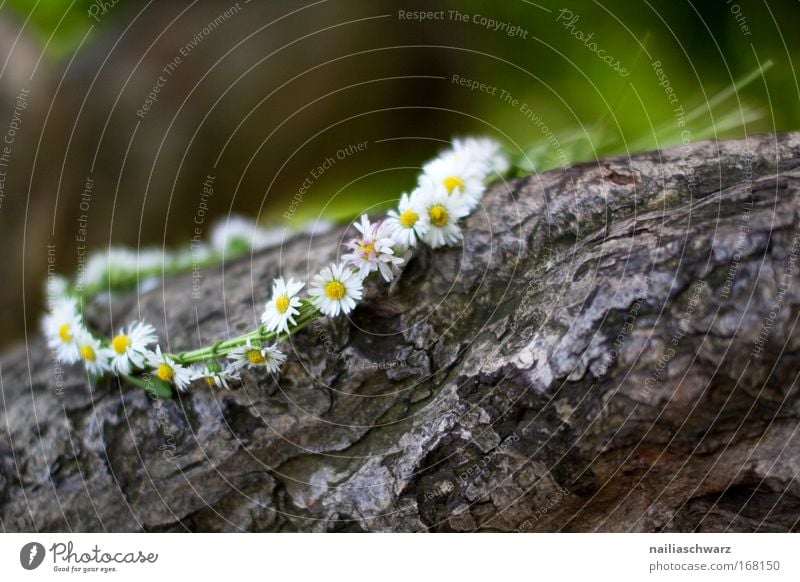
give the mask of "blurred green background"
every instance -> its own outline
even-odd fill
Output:
[[[414,184],[418,168],[454,135],[477,133],[497,137],[529,171],[674,144],[684,139],[723,138],[756,132],[796,130],[800,124],[800,92],[794,62],[800,62],[800,43],[795,32],[800,10],[797,0],[745,1],[468,1],[417,2],[340,0],[293,2],[6,0],[0,6],[0,134],[17,117],[0,212],[0,235],[4,247],[2,306],[3,343],[36,326],[49,256],[61,273],[72,273],[78,259],[78,220],[85,214],[88,250],[114,245],[183,245],[194,235],[203,182],[212,174],[214,191],[201,229],[205,235],[212,219],[233,212],[255,216],[262,222],[296,226],[320,216],[338,221],[391,202]],[[366,141],[365,150],[338,160],[337,151]],[[320,175],[317,168],[330,156],[336,161]],[[439,13],[423,22],[413,14],[420,11]],[[472,91],[458,79],[485,85]],[[734,83],[755,71],[743,87]],[[156,100],[143,110],[156,86]]]

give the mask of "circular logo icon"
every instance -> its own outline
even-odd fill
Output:
[[[30,542],[23,546],[20,552],[20,562],[23,568],[27,570],[33,570],[41,565],[45,557],[45,549],[42,544],[35,542]]]

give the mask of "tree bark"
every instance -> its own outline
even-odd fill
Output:
[[[78,369],[57,370],[41,338],[34,337],[2,358],[2,412],[0,440],[0,524],[5,531],[425,531],[797,531],[800,518],[798,361],[800,133],[693,145],[588,163],[494,185],[486,194],[483,208],[465,222],[463,247],[416,251],[396,285],[370,281],[365,299],[349,319],[319,320],[284,345],[291,357],[278,378],[246,372],[241,386],[226,392],[198,386],[172,400],[155,400],[139,389],[110,380],[92,388]],[[192,275],[165,279],[159,289],[91,305],[91,321],[105,332],[138,317],[156,324],[171,351],[190,349],[254,328],[275,275],[306,279],[336,256],[345,231],[337,228],[316,236],[296,235],[278,247],[203,272],[199,299],[192,299]]]

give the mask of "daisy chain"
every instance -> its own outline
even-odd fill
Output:
[[[95,253],[73,283],[54,277],[48,286],[49,310],[42,319],[42,331],[55,358],[65,364],[83,363],[91,379],[99,379],[110,372],[146,389],[159,381],[164,389],[152,390],[160,395],[169,395],[168,383],[183,392],[194,382],[229,390],[244,368],[261,368],[276,375],[288,358],[277,346],[266,342],[284,341],[319,316],[336,317],[351,313],[363,297],[365,281],[378,274],[387,282],[393,281],[415,248],[424,243],[434,249],[458,244],[463,236],[459,222],[479,205],[489,178],[507,173],[511,166],[499,143],[489,138],[454,138],[452,147],[424,165],[415,190],[402,194],[397,207],[382,221],[372,222],[365,213],[354,225],[359,235],[345,244],[349,251],[340,262],[328,265],[313,277],[305,298],[300,296],[307,283],[279,277],[272,282],[271,295],[260,318],[261,326],[254,331],[195,350],[172,354],[163,352],[154,326],[141,321],[133,322],[108,339],[93,334],[83,319],[78,300],[132,281],[156,282],[163,274],[207,264],[232,253],[251,252],[279,244],[283,237],[282,229],[264,229],[249,218],[231,215],[215,225],[208,242],[192,241],[192,248],[172,253],[159,249],[130,250],[116,247]]]

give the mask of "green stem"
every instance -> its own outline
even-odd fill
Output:
[[[298,319],[297,324],[291,331],[289,334],[284,334],[284,336],[280,339],[284,340],[295,334],[318,318],[322,314],[316,310],[304,318]]]
[[[135,287],[143,281],[152,277],[162,278],[183,273],[195,268],[201,269],[219,264],[223,255],[216,251],[201,260],[194,261],[193,257],[181,257],[180,253],[176,251],[171,253],[166,253],[162,267],[142,269],[128,269],[119,266],[115,266],[105,272],[98,281],[90,282],[79,288],[77,282],[73,280],[68,292],[76,298],[88,299],[104,292],[119,292],[128,290]],[[232,249],[225,252],[225,259],[230,262],[247,254],[249,249]]]
[[[171,358],[180,363],[189,363],[201,361],[212,358],[216,355],[225,355],[231,350],[241,346],[246,345],[248,339],[261,339],[260,327],[259,329],[226,341],[218,342],[209,347],[176,354],[166,354]]]
[[[263,325],[255,330],[229,340],[217,342],[211,346],[186,352],[166,355],[181,364],[186,364],[204,361],[204,360],[226,356],[232,351],[247,344],[248,340],[253,341],[285,340],[302,329],[318,317],[320,313],[310,301],[305,300],[300,308],[300,314],[297,318],[297,323],[288,334],[281,334],[266,331]]]

